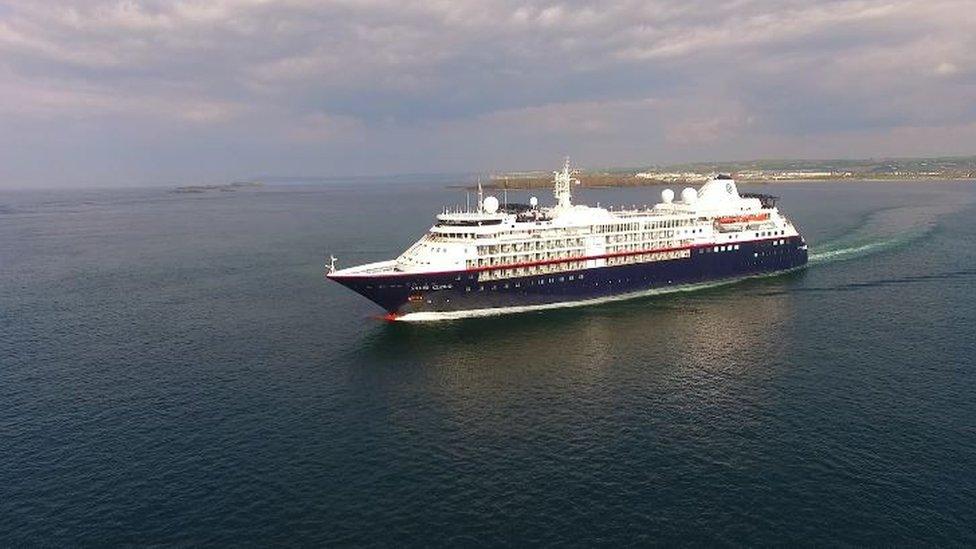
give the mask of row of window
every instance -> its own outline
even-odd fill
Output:
[[[618,257],[611,257],[606,259],[606,266],[612,266],[659,261],[679,259],[686,258],[691,256],[691,251],[687,249],[683,250],[677,250],[620,256]]]
[[[568,261],[566,262],[554,263],[511,268],[507,269],[495,269],[480,272],[478,276],[480,281],[505,279],[511,278],[578,270],[586,268],[586,261]]]
[[[779,249],[774,249],[763,251],[754,252],[754,257],[764,257],[780,255],[788,253],[790,251],[782,248],[777,248]]]
[[[479,259],[469,261],[468,267],[482,267],[563,258],[583,255],[585,241],[581,238],[567,238],[561,239],[508,244],[478,246]],[[608,237],[609,245],[605,249],[610,253],[677,246],[690,243],[690,240],[674,241],[664,240],[674,237],[674,231],[658,231],[644,234],[653,234],[653,238],[638,238],[639,234]]]
[[[671,238],[675,236],[678,231],[670,230],[659,230],[639,233],[624,233],[607,236],[606,241],[610,243],[621,242],[634,242],[649,241],[667,238]],[[693,233],[703,231],[703,229],[689,231]]]
[[[739,250],[740,246],[739,244],[729,245],[714,246],[711,248],[702,248],[700,253],[715,253]]]
[[[609,253],[617,253],[634,252],[646,250],[681,247],[690,245],[692,240],[659,240],[651,243],[647,243],[616,245],[608,246],[606,250]]]
[[[599,233],[624,232],[643,230],[664,229],[672,229],[692,225],[695,220],[686,218],[684,219],[667,219],[641,222],[637,222],[606,224],[596,225],[592,232]]]
[[[477,286],[467,286],[465,292],[474,292],[505,290],[513,288],[534,287],[544,286],[576,280],[584,280],[584,274],[577,274],[574,279],[574,275],[545,278],[527,281],[515,281],[503,283],[487,285],[481,284]],[[616,284],[629,284],[633,281],[646,282],[655,282],[663,284],[665,280],[647,276],[643,276],[639,278],[621,277],[614,279],[597,280],[590,279],[585,283],[590,286],[599,286],[602,284],[609,286]],[[667,284],[672,284],[673,280],[666,280]]]
[[[483,281],[490,280],[495,280],[577,270],[597,266],[597,260],[593,259],[570,261],[501,269],[493,269],[479,272],[479,280]],[[687,258],[691,256],[690,249],[640,253],[604,258],[604,265],[611,266]]]
[[[428,234],[431,241],[438,241],[448,239],[471,239],[476,238],[476,233],[450,233],[432,232]]]
[[[485,245],[479,245],[477,248],[479,255],[483,256],[525,251],[550,250],[555,248],[582,247],[584,243],[583,238],[561,238],[559,239],[537,240],[530,240],[522,242]]]
[[[483,291],[487,289],[492,291],[500,289],[520,288],[524,286],[541,286],[546,285],[548,279],[548,284],[552,284],[584,279],[585,275],[581,273],[573,275],[537,279],[523,282],[521,281],[510,282],[501,284],[494,284],[490,286],[486,286],[480,284],[476,287],[477,291]],[[471,286],[466,286],[466,292],[470,292],[475,288]]]

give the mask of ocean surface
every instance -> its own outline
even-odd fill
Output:
[[[450,180],[399,179],[266,186],[229,192],[178,194],[165,189],[0,192],[0,546],[210,545],[259,546],[702,545],[975,545],[976,535],[976,183],[816,183],[742,187],[775,194],[811,244],[811,265],[799,273],[599,306],[429,324],[386,323],[375,305],[322,277],[327,256],[336,254],[340,267],[393,257],[419,237],[442,207],[465,202]],[[656,202],[660,188],[578,190],[578,201],[628,205]]]

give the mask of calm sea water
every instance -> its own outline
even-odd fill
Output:
[[[465,200],[442,181],[362,181],[205,194],[171,194],[164,189],[0,192],[0,545],[317,545],[734,544],[974,545],[976,536],[976,186],[970,183],[839,183],[749,188],[775,193],[811,242],[812,264],[803,272],[698,291],[577,309],[422,325],[384,324],[373,304],[322,278],[325,257],[334,252],[343,266],[392,257],[418,237],[441,207]],[[655,201],[656,189],[582,190],[582,200],[620,205]]]

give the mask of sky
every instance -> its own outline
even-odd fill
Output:
[[[621,0],[613,2],[517,2],[505,0],[252,0],[74,1],[0,0],[0,188],[216,183],[267,176],[329,176],[557,169],[566,154],[584,168],[763,158],[849,158],[976,154],[976,0]]]

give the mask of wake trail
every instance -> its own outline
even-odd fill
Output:
[[[946,215],[959,211],[968,206],[969,202],[947,203],[903,206],[879,210],[868,215],[863,223],[847,234],[835,239],[818,244],[810,244],[809,265],[819,265],[863,257],[899,247],[922,238],[931,233],[938,225],[939,219]]]

